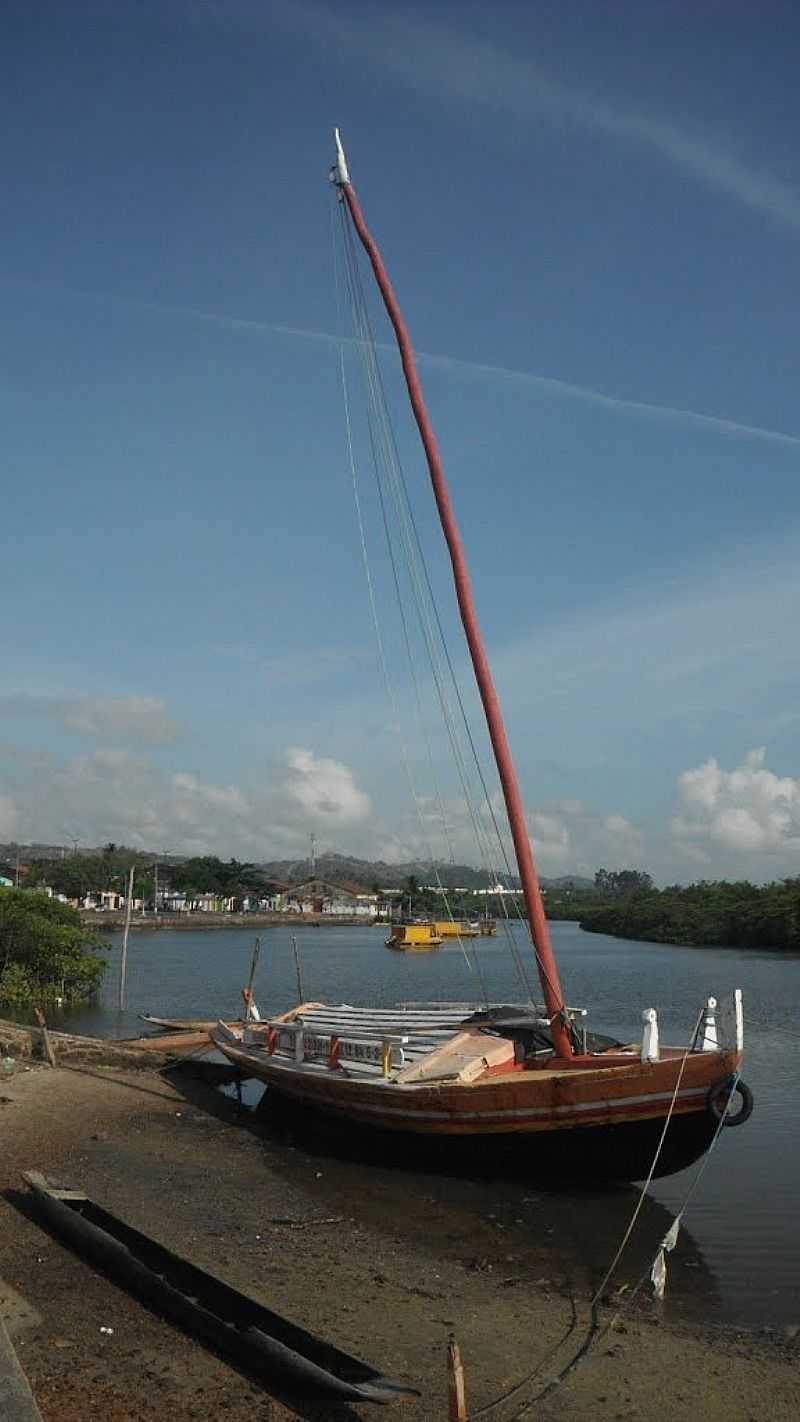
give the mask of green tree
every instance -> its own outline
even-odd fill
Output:
[[[633,939],[699,946],[729,946],[786,951],[800,951],[800,879],[788,879],[780,882],[757,886],[747,882],[704,881],[687,886],[673,885],[661,890],[651,888],[614,901],[588,907],[581,915],[581,926],[587,930]]]
[[[253,864],[241,862],[232,858],[227,863],[214,856],[199,856],[161,868],[159,874],[168,880],[174,890],[185,893],[189,896],[205,892],[240,899],[249,893],[264,891],[266,884],[265,876]]]
[[[413,914],[419,898],[419,884],[416,875],[412,874],[407,876],[404,882],[403,889],[407,902],[407,913],[410,918]]]
[[[595,875],[595,889],[601,894],[610,898],[619,898],[626,897],[634,893],[645,892],[653,888],[653,882],[651,876],[646,872],[634,870],[610,871],[600,868]]]
[[[27,1003],[59,996],[70,1002],[89,998],[99,986],[107,964],[96,954],[103,949],[99,940],[84,927],[77,911],[41,893],[28,890],[0,889],[0,1002]]]

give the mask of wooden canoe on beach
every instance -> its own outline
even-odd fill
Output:
[[[50,1231],[158,1313],[198,1337],[268,1388],[275,1387],[310,1398],[383,1404],[418,1395],[417,1391],[295,1324],[126,1224],[78,1191],[55,1185],[39,1172],[29,1171],[22,1175],[31,1192],[31,1205]]]
[[[128,1049],[149,1052],[158,1052],[170,1055],[182,1056],[210,1045],[210,1030],[204,1029],[175,1031],[128,1039],[122,1039],[114,1044]]]
[[[150,1014],[139,1014],[141,1020],[149,1026],[176,1033],[204,1033],[208,1035],[217,1024],[218,1018],[207,1019],[191,1018],[173,1018],[161,1017]],[[239,1025],[244,1025],[241,1019]]]

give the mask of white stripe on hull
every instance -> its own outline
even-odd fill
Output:
[[[466,1111],[438,1111],[407,1109],[383,1103],[373,1104],[360,1101],[340,1104],[326,1095],[301,1090],[296,1093],[324,1109],[332,1109],[348,1114],[367,1114],[411,1121],[450,1122],[460,1125],[482,1121],[519,1122],[530,1119],[563,1118],[589,1112],[598,1112],[610,1116],[621,1108],[646,1105],[652,1107],[668,1105],[672,1098],[672,1092],[646,1094],[616,1099],[612,1102],[607,1099],[559,1106],[511,1108],[482,1111],[470,1109]],[[688,1104],[706,1096],[707,1086],[680,1091],[675,1104]],[[280,1088],[285,1082],[276,1080],[275,1084]]]

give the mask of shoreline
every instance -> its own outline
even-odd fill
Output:
[[[563,1254],[564,1243],[542,1227],[534,1183],[520,1183],[516,1214],[496,1203],[491,1181],[415,1173],[374,1160],[356,1164],[299,1135],[293,1140],[198,1081],[155,1073],[32,1067],[4,1080],[0,1122],[5,1147],[0,1155],[0,1307],[46,1422],[74,1422],[101,1411],[105,1422],[163,1422],[164,1408],[179,1422],[224,1411],[229,1422],[260,1417],[279,1422],[298,1416],[320,1422],[338,1415],[329,1405],[287,1408],[176,1329],[159,1319],[48,1235],[14,1205],[22,1169],[39,1168],[82,1190],[129,1222],[298,1322],[420,1388],[423,1396],[397,1411],[408,1422],[437,1422],[447,1416],[445,1350],[451,1331],[462,1346],[469,1406],[474,1414],[540,1366],[514,1399],[517,1408],[569,1365],[585,1336],[593,1279]],[[695,1422],[699,1405],[707,1422],[749,1422],[762,1416],[767,1395],[772,1422],[788,1422],[800,1413],[797,1329],[758,1330],[662,1321],[653,1304],[642,1300],[530,1413],[542,1422],[563,1418],[564,1410],[640,1422],[663,1422],[666,1396],[671,1422]],[[375,1416],[365,1405],[340,1412],[342,1419]],[[507,1422],[515,1409],[502,1406],[493,1416]]]
[[[356,916],[290,913],[199,913],[131,915],[130,932],[170,929],[182,931],[205,931],[214,929],[247,927],[254,929],[289,925],[323,927],[370,927],[383,926],[386,921],[360,915]],[[98,931],[116,932],[124,928],[125,914],[117,911],[97,913],[93,910],[81,910],[81,923]]]

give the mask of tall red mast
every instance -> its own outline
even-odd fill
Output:
[[[436,503],[449,552],[460,613],[486,718],[505,802],[537,960],[537,965],[556,1052],[565,1059],[573,1055],[562,989],[553,951],[525,819],[524,808],[502,715],[475,608],[462,540],[451,501],[438,446],[426,409],[410,337],[377,244],[370,233],[350,179],[338,129],[335,133],[337,158],[333,174],[361,242],[368,255],[396,337],[413,412],[423,444]]]

